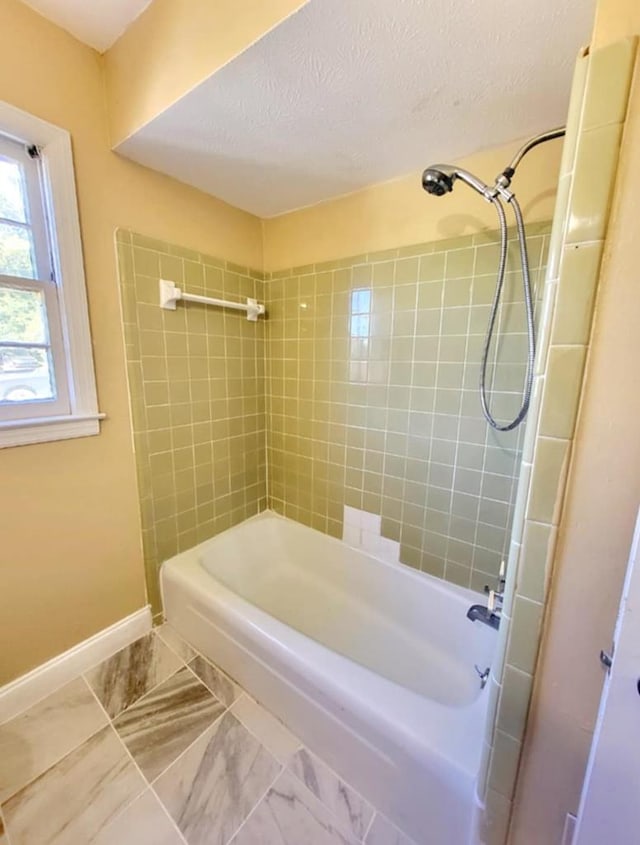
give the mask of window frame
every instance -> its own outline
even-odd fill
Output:
[[[64,351],[69,412],[0,420],[0,448],[54,440],[97,435],[100,430],[99,422],[105,415],[99,413],[98,408],[88,310],[81,237],[70,134],[65,130],[0,100],[0,133],[23,144],[34,145],[38,148],[42,175],[41,186],[46,218],[50,228],[48,240]],[[21,279],[13,281],[40,284],[44,284],[42,280]],[[31,403],[25,403],[24,408],[27,413]]]
[[[52,263],[51,237],[43,191],[43,181],[40,155],[34,158],[26,144],[13,139],[2,133],[0,137],[0,156],[18,163],[22,169],[26,217],[24,221],[3,217],[0,221],[29,231],[32,243],[32,261],[35,271],[35,276],[13,276],[9,274],[0,274],[0,286],[8,289],[32,291],[41,294],[44,301],[47,324],[47,341],[41,347],[48,349],[50,365],[56,388],[55,396],[48,399],[37,399],[16,403],[0,403],[0,421],[68,415],[70,410],[66,356],[58,298],[58,288]],[[40,344],[24,344],[28,348]],[[0,341],[0,349],[5,345]]]
[[[0,156],[6,157],[16,160],[23,167],[25,179],[26,199],[29,212],[29,218],[26,222],[16,221],[11,221],[7,218],[0,218],[4,222],[11,222],[15,225],[22,226],[31,230],[34,240],[34,248],[36,264],[38,269],[38,278],[49,278],[52,272],[50,251],[49,244],[50,240],[42,194],[41,171],[37,161],[30,156],[25,144],[9,137],[0,129]]]
[[[0,405],[0,433],[2,423],[20,423],[24,420],[56,417],[70,415],[71,409],[69,398],[69,382],[57,287],[54,281],[46,281],[25,277],[16,277],[0,274],[0,287],[7,287],[14,290],[26,290],[41,293],[44,299],[48,328],[49,341],[46,345],[50,351],[51,361],[56,388],[56,396],[51,399],[36,399],[21,403]],[[38,343],[24,343],[27,348],[37,347]]]

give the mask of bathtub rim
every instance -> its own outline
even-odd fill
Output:
[[[160,566],[160,571],[165,563],[182,559],[201,552],[220,538],[248,524],[272,519],[299,526],[320,536],[326,541],[346,547],[371,560],[390,572],[399,573],[421,585],[429,584],[435,591],[454,596],[471,604],[481,603],[487,599],[484,594],[469,588],[448,581],[401,562],[390,562],[374,555],[370,551],[351,545],[342,539],[335,537],[320,530],[299,522],[267,508],[260,512],[177,554],[163,561]]]

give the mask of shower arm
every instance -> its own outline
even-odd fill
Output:
[[[509,188],[512,179],[518,166],[526,154],[535,147],[542,143],[562,137],[566,134],[566,127],[562,126],[541,133],[528,140],[518,151],[508,166],[497,177],[495,183],[495,187],[498,192],[505,191]]]

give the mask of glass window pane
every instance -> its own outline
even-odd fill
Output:
[[[27,402],[32,402],[36,400],[50,400],[56,397],[54,374],[52,363],[48,350],[30,347],[0,347],[0,404]]]
[[[361,314],[370,312],[371,308],[371,289],[362,288],[353,290],[351,296],[351,314]]]
[[[28,229],[0,222],[0,274],[29,278],[37,278],[32,232]]]
[[[359,315],[355,315],[351,317],[351,337],[356,338],[367,338],[370,333],[370,317],[366,314],[361,314]]]
[[[44,296],[41,291],[27,290],[0,285],[0,342],[43,343],[48,343],[48,326]]]
[[[20,222],[27,222],[27,208],[25,200],[25,189],[22,165],[11,159],[0,155],[0,217],[8,218]]]

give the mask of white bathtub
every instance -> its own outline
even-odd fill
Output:
[[[402,566],[382,562],[333,538],[267,511],[164,563],[161,580],[166,618],[183,636],[240,682],[250,693],[281,718],[313,750],[418,843],[433,845],[466,845],[470,840],[471,817],[486,715],[487,690],[482,690],[475,665],[484,670],[491,662],[497,637],[489,627],[465,619],[468,607],[483,597]]]

